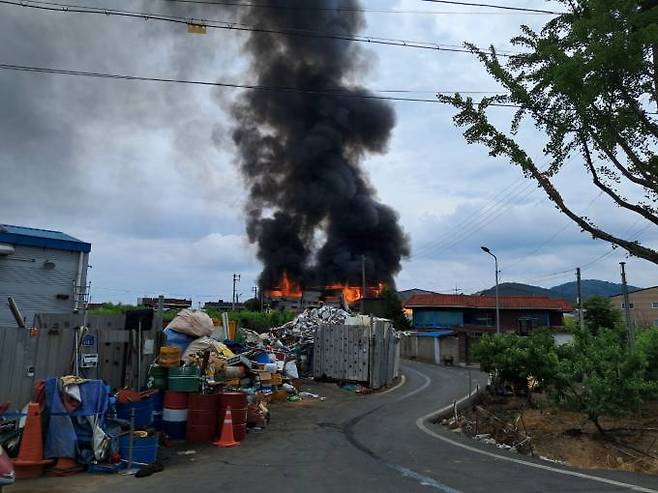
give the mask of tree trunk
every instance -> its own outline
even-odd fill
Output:
[[[593,423],[601,435],[605,436],[606,435],[606,431],[604,430],[600,424],[599,419],[598,417],[590,417],[590,419]]]

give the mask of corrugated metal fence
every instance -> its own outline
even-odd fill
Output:
[[[321,325],[316,329],[315,338],[313,373],[315,377],[366,383],[372,388],[376,389],[391,383],[399,375],[399,339],[396,332],[390,322],[382,321],[375,321],[370,325]]]
[[[0,402],[11,401],[14,409],[22,407],[31,398],[34,382],[39,379],[73,374],[76,328],[82,324],[80,315],[56,314],[36,314],[34,326],[37,332],[16,327],[0,327]],[[88,354],[98,354],[98,366],[94,368],[83,368],[80,375],[86,378],[103,379],[114,388],[136,384],[139,373],[142,381],[158,347],[158,333],[150,326],[142,328],[141,342],[137,330],[126,330],[126,315],[113,315],[109,316],[89,316],[87,322],[88,331],[80,339],[80,352]]]

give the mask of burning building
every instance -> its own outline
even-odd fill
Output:
[[[239,151],[240,168],[249,190],[247,210],[247,231],[250,241],[257,245],[259,259],[264,263],[259,285],[273,297],[301,297],[304,289],[319,288],[324,292],[337,291],[349,302],[362,297],[362,269],[365,273],[367,296],[377,295],[386,284],[392,287],[402,259],[409,254],[408,241],[393,209],[379,201],[361,166],[362,161],[369,153],[385,153],[396,115],[389,103],[376,98],[356,81],[365,74],[369,61],[366,53],[357,43],[301,34],[308,31],[354,35],[364,27],[365,21],[357,0],[320,0],[311,7],[272,8],[280,5],[276,0],[268,0],[243,10],[242,21],[276,30],[296,31],[301,35],[281,35],[265,30],[251,33],[244,47],[251,60],[251,70],[257,84],[271,89],[245,92],[232,108],[235,125],[232,136]]]

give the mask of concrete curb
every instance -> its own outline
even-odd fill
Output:
[[[456,407],[457,412],[459,412],[473,404],[480,396],[483,392],[480,388],[478,384],[473,392],[452,403],[430,414],[423,416],[423,420],[437,421],[453,415]]]

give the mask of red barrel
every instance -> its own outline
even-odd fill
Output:
[[[164,406],[165,408],[181,410],[184,409],[188,409],[189,393],[172,391],[165,391],[164,402]]]
[[[219,429],[221,430],[225,413],[228,406],[230,406],[235,440],[242,441],[246,435],[247,413],[248,404],[247,403],[247,395],[240,392],[225,392],[218,395],[218,403]]]
[[[218,402],[217,395],[189,394],[189,406],[186,438],[188,442],[197,443],[212,442],[215,438],[217,427],[217,406]]]

